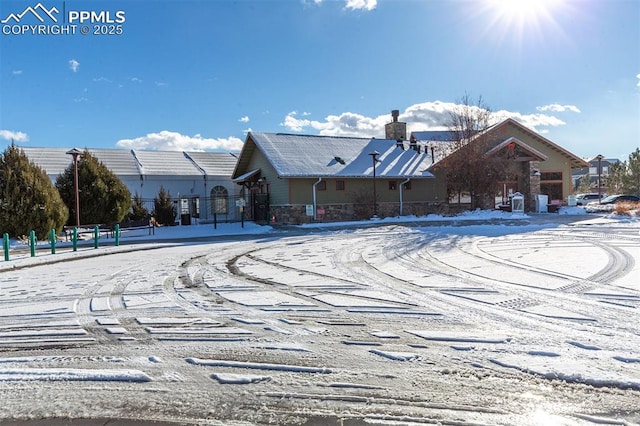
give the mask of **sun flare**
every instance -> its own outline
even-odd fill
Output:
[[[504,18],[512,20],[518,20],[537,19],[544,15],[548,16],[556,5],[561,2],[559,0],[489,0],[489,6]]]
[[[561,36],[563,31],[557,20],[558,16],[566,13],[566,0],[485,0],[482,4],[483,15],[487,17],[484,35],[491,34],[501,40],[513,39],[519,43],[530,40]]]

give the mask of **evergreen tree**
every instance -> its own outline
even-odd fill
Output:
[[[35,231],[37,238],[42,240],[46,239],[50,230],[54,229],[56,233],[60,232],[68,217],[68,210],[56,189],[49,178],[43,170],[28,159],[24,152],[18,148],[12,143],[0,157],[0,232],[7,233],[12,237],[28,235],[31,230]]]
[[[582,176],[579,180],[579,184],[577,189],[577,193],[583,194],[592,192],[591,189],[591,176],[587,173],[586,175]]]
[[[622,185],[624,189],[624,193],[640,196],[640,148],[636,148],[636,150],[629,155],[628,161],[625,162],[625,172],[622,179]]]
[[[129,211],[131,204],[131,195],[128,189],[116,175],[86,149],[78,159],[78,176],[80,220],[81,224],[112,224],[122,221]],[[55,185],[68,208],[71,213],[71,217],[75,217],[75,202],[74,165],[72,162],[58,178]]]
[[[148,219],[150,218],[150,214],[144,203],[143,198],[136,192],[132,200],[131,210],[128,216],[128,220],[134,221]]]
[[[154,208],[153,215],[158,223],[161,225],[173,225],[175,222],[176,211],[176,207],[173,202],[170,193],[161,186],[158,194],[154,199]]]
[[[623,185],[623,180],[626,170],[626,165],[622,162],[617,162],[609,165],[609,173],[604,182],[604,186],[607,194],[618,194],[624,192]]]

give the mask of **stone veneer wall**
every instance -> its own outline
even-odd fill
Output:
[[[373,216],[373,206],[358,204],[336,204],[332,205],[318,205],[318,210],[325,212],[318,215],[316,222],[330,222],[347,221],[368,219]],[[452,215],[470,209],[469,204],[452,204],[433,202],[405,202],[403,206],[403,215],[424,216],[430,214]],[[271,216],[275,218],[275,223],[284,224],[301,224],[314,222],[313,216],[306,216],[306,205],[289,205],[283,206],[271,205],[270,210]],[[399,213],[399,203],[379,203],[377,207],[377,213],[380,218],[389,217],[397,217]]]

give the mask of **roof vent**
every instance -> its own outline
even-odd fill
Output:
[[[404,143],[402,139],[398,139],[396,142],[396,147],[397,147],[404,151],[405,148]]]
[[[334,157],[334,158],[336,162],[341,163],[339,164],[345,165],[346,163],[341,157],[337,156]]]
[[[395,110],[395,109],[391,111],[393,122],[397,122],[398,120],[399,114],[399,110]]]

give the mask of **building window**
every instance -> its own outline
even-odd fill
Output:
[[[190,211],[191,209],[191,215],[196,218],[200,218],[200,198],[198,197],[195,197],[191,198],[191,206]]]
[[[542,172],[540,179],[540,190],[542,194],[548,194],[549,201],[554,200],[563,200],[563,182],[562,180],[563,176],[562,172]]]
[[[228,214],[228,192],[226,188],[222,186],[215,186],[211,191],[212,204],[211,205],[211,210],[213,214]]]
[[[406,190],[411,190],[412,186],[411,187],[412,181],[409,181],[403,184],[404,185],[403,189]]]
[[[321,180],[316,186],[316,189],[319,191],[326,191],[327,187],[326,185],[326,181],[325,180]]]
[[[344,191],[345,189],[345,181],[343,180],[336,180],[336,191]]]
[[[541,182],[544,181],[562,181],[562,172],[542,172],[540,178]]]
[[[391,181],[388,181],[388,187],[390,191],[394,191],[397,190],[397,181],[393,180],[389,180]]]

